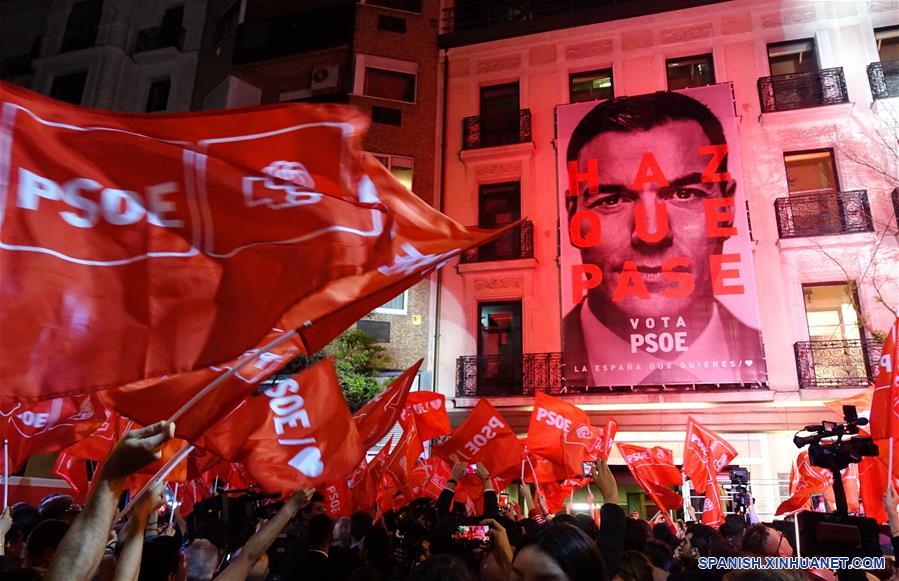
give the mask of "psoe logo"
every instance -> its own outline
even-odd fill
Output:
[[[281,161],[272,162],[261,170],[262,176],[244,176],[242,182],[242,188],[246,207],[267,206],[273,209],[282,209],[318,203],[322,197],[321,193],[314,191],[315,182],[311,175],[304,165],[297,161]]]

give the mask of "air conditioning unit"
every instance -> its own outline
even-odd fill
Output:
[[[325,65],[314,66],[312,70],[310,89],[314,90],[331,88],[335,88],[339,86],[339,64],[331,64]]]

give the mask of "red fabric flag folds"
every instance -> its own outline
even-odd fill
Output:
[[[452,430],[446,408],[444,395],[436,392],[426,391],[417,391],[409,393],[405,407],[401,415],[401,423],[405,426],[407,422],[414,421],[420,438],[423,441],[451,434]]]
[[[434,453],[450,462],[482,463],[492,476],[500,476],[507,472],[519,474],[523,455],[523,446],[505,419],[487,400],[482,398],[463,423],[456,429],[451,437],[441,445],[434,448]]]
[[[884,343],[874,383],[874,390],[872,399],[870,420],[871,434],[875,440],[899,437],[899,317],[893,325],[887,338]]]
[[[404,408],[411,386],[424,359],[420,359],[402,374],[391,382],[389,386],[368,402],[354,414],[353,418],[362,441],[363,448],[367,450],[373,446],[385,436],[391,428],[399,419],[400,415]]]
[[[0,83],[0,140],[4,145],[4,207],[0,208],[0,342],[4,350],[0,365],[0,401],[36,401],[124,385],[220,364],[261,343],[271,328],[299,329],[307,353],[316,352],[363,315],[380,306],[464,250],[503,234],[462,227],[410,192],[359,145],[369,122],[361,111],[347,106],[287,104],[234,110],[165,115],[131,115],[74,107],[7,83]]]
[[[689,418],[684,447],[683,471],[690,479],[697,493],[707,495],[702,518],[702,523],[713,526],[722,523],[724,519],[716,475],[737,456],[736,450],[722,438],[692,418]]]
[[[268,491],[285,492],[304,487],[329,483],[346,476],[359,464],[364,454],[360,438],[341,392],[332,361],[325,359],[292,377],[286,378],[257,396],[248,399],[201,438],[201,446],[224,459],[243,464],[251,477]]]

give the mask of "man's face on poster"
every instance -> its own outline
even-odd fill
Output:
[[[587,291],[593,303],[610,304],[619,282],[624,261],[633,261],[649,294],[649,300],[630,294],[614,304],[630,317],[673,316],[686,311],[695,300],[709,298],[712,294],[709,255],[720,253],[724,239],[707,237],[704,205],[706,199],[734,194],[734,182],[703,183],[701,177],[710,157],[699,152],[700,147],[712,143],[698,122],[688,120],[668,122],[645,131],[601,133],[580,150],[578,161],[582,173],[587,167],[587,159],[598,160],[600,190],[591,193],[586,183],[580,183],[581,191],[569,201],[569,219],[577,210],[593,210],[599,215],[601,223],[601,245],[581,249],[582,262],[596,264],[603,272],[602,284]],[[688,296],[670,297],[661,294],[664,289],[678,285],[662,276],[662,266],[668,259],[686,257],[690,266],[674,269],[694,276],[695,288]],[[656,208],[657,203],[665,204],[669,226],[667,235],[657,242],[646,242],[637,236],[635,228],[635,208],[641,204],[645,210],[647,232],[658,232],[660,215]],[[669,184],[664,187],[650,180],[637,190],[632,186],[645,153],[652,153]]]

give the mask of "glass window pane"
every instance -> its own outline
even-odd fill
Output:
[[[570,77],[570,103],[606,99],[614,97],[611,68],[602,70],[572,74]]]
[[[812,39],[801,40],[768,45],[768,54],[771,76],[818,71],[818,66],[815,43]]]
[[[829,150],[820,150],[816,151],[796,152],[785,152],[784,157],[789,193],[832,193],[837,191],[837,180],[834,168],[833,152]]]
[[[363,93],[368,96],[410,102],[414,102],[416,76],[413,74],[374,68],[366,67]]]
[[[875,36],[880,62],[899,61],[899,26],[894,27],[884,28],[875,30]]]
[[[669,90],[676,90],[691,87],[703,86],[716,83],[712,54],[701,55],[672,59],[667,59],[666,64]]]

